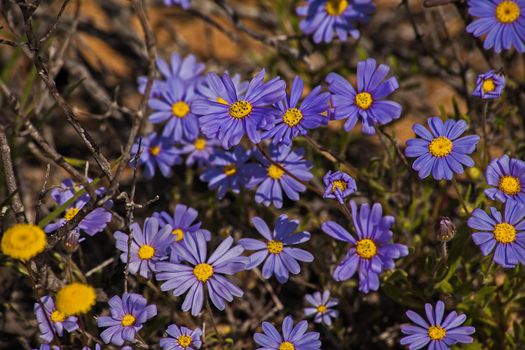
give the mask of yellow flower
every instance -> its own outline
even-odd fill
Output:
[[[80,283],[72,283],[64,286],[56,295],[56,309],[63,313],[65,316],[69,316],[88,312],[92,308],[96,301],[96,296],[94,288],[88,285]]]
[[[4,232],[1,242],[1,249],[2,253],[15,259],[26,261],[34,257],[43,251],[47,244],[47,240],[46,235],[40,227],[32,224],[16,224]]]

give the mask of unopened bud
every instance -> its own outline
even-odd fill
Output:
[[[453,222],[447,217],[441,217],[438,225],[437,232],[437,239],[442,242],[446,242],[449,241],[454,238],[456,232],[456,228]]]
[[[71,252],[75,252],[78,249],[80,241],[80,234],[78,230],[73,230],[68,233],[64,242],[64,245],[67,250]]]
[[[466,173],[468,177],[472,180],[477,180],[481,177],[482,173],[480,169],[476,167],[471,167],[466,169]]]

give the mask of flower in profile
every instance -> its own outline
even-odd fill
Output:
[[[114,295],[108,302],[110,308],[111,316],[99,316],[97,319],[97,324],[99,328],[109,327],[100,334],[103,341],[107,344],[111,343],[118,346],[122,346],[126,340],[128,342],[133,342],[136,335],[147,321],[157,315],[157,307],[154,305],[147,305],[147,301],[142,295],[134,293],[123,293],[122,298]]]
[[[187,234],[193,234],[198,231],[200,231],[208,242],[211,238],[211,234],[208,230],[201,229],[201,221],[195,222],[199,213],[195,209],[182,204],[177,204],[173,215],[171,215],[165,211],[153,213],[153,217],[158,219],[159,223],[162,229],[166,225],[170,225],[171,231],[177,242],[182,241]]]
[[[257,187],[255,197],[256,203],[262,203],[266,206],[272,204],[277,208],[281,208],[283,203],[283,191],[289,199],[296,201],[300,198],[299,193],[306,191],[306,186],[299,181],[309,182],[314,176],[309,170],[313,167],[311,163],[303,158],[304,154],[304,149],[294,149],[290,146],[283,144],[278,145],[270,144],[269,151],[269,156],[273,162],[271,162],[258,150],[254,151],[254,156],[261,163],[252,172],[252,176],[246,186],[249,188]]]
[[[262,241],[250,238],[244,238],[237,242],[247,250],[252,250],[257,251],[249,257],[249,262],[246,268],[251,269],[256,267],[266,260],[262,269],[262,274],[265,279],[269,279],[273,274],[281,284],[287,282],[290,273],[295,275],[300,273],[300,264],[296,261],[311,262],[315,259],[312,254],[305,250],[291,246],[307,242],[310,238],[310,233],[305,231],[297,233],[294,233],[300,223],[296,220],[289,220],[286,215],[280,215],[276,221],[274,230],[272,232],[262,218],[256,217],[252,217],[252,222],[256,229],[266,240]]]
[[[225,306],[225,301],[229,302],[233,301],[234,296],[239,297],[243,296],[243,291],[223,275],[232,275],[245,269],[248,258],[242,256],[243,248],[239,245],[232,248],[233,238],[229,237],[223,240],[213,253],[207,259],[207,244],[205,238],[201,232],[185,236],[185,244],[178,244],[173,246],[173,250],[181,258],[180,262],[158,262],[156,277],[158,281],[166,281],[161,286],[162,291],[171,290],[174,296],[180,296],[187,293],[182,306],[184,312],[191,310],[191,314],[195,316],[199,314],[202,308],[205,296],[205,287],[210,299],[217,309],[224,310]]]
[[[305,297],[306,301],[311,305],[304,309],[305,315],[310,316],[314,315],[314,322],[319,323],[323,323],[328,326],[332,326],[332,318],[337,318],[339,314],[337,310],[333,310],[332,308],[338,305],[338,299],[334,298],[330,298],[330,293],[327,289],[321,294],[320,292],[316,292],[312,294],[307,294]]]
[[[306,17],[299,24],[301,30],[307,34],[313,34],[313,39],[316,44],[323,42],[328,43],[332,41],[334,34],[338,36],[341,41],[346,41],[349,33],[355,39],[359,38],[360,34],[356,26],[359,23],[366,23],[375,10],[375,7],[371,0],[309,0],[307,5],[297,7],[297,14],[302,17]]]
[[[331,172],[333,171],[328,171],[323,178],[323,182],[325,186],[325,190],[322,198],[329,199],[337,199],[340,204],[344,204],[345,198],[356,192],[357,188],[356,182],[351,176],[346,173],[339,171]]]
[[[40,332],[40,338],[49,343],[53,340],[55,334],[60,337],[62,337],[65,329],[69,334],[79,328],[77,321],[77,317],[73,316],[66,317],[63,313],[56,309],[53,298],[49,296],[44,296],[40,299],[41,303],[35,303],[34,307],[34,311],[37,319]]]
[[[222,96],[223,101],[200,99],[193,102],[194,113],[200,115],[201,131],[209,138],[214,138],[221,141],[223,148],[228,149],[238,144],[246,134],[252,143],[258,144],[261,139],[260,130],[273,122],[273,105],[285,97],[285,83],[278,77],[272,79],[268,82],[264,82],[265,71],[263,70],[250,81],[246,94],[239,94],[228,72],[221,77],[214,73],[208,73],[208,83],[215,91],[217,96]]]
[[[198,62],[195,56],[191,54],[183,58],[177,53],[173,53],[171,56],[170,63],[161,58],[157,58],[156,63],[158,69],[162,75],[163,80],[155,79],[152,86],[151,97],[158,97],[163,89],[165,89],[166,81],[171,78],[179,78],[188,83],[195,81],[200,77],[206,66],[202,63]],[[148,80],[148,76],[141,76],[138,80],[140,93],[144,94]],[[172,4],[166,4],[169,5],[175,4],[182,1],[189,4],[190,0],[163,0],[166,2],[172,2]]]
[[[321,86],[315,87],[304,99],[302,103],[299,103],[303,93],[304,87],[304,83],[300,77],[296,76],[291,87],[290,96],[279,102],[277,106],[279,113],[275,115],[275,124],[267,131],[263,134],[264,139],[271,138],[274,144],[284,143],[290,145],[294,139],[300,135],[306,135],[309,129],[317,128],[328,123],[328,116],[322,114],[328,111],[328,101],[331,95],[327,92],[321,92]]]
[[[42,229],[36,225],[30,224],[15,224],[3,233],[1,241],[1,250],[3,254],[12,258],[24,261],[27,261],[44,251],[47,244],[47,239],[46,235]]]
[[[494,70],[491,70],[478,76],[475,88],[472,95],[484,99],[493,99],[501,97],[505,86],[506,81],[504,76],[495,72]]]
[[[150,122],[155,124],[167,121],[163,131],[162,136],[166,138],[170,138],[173,142],[192,141],[199,135],[199,122],[197,117],[193,111],[192,104],[195,97],[195,83],[186,83],[180,78],[177,77],[168,79],[164,88],[160,92],[160,96],[149,99],[149,107],[156,111],[147,118]]]
[[[340,281],[349,280],[358,270],[359,278],[359,290],[364,293],[379,290],[379,274],[386,269],[391,269],[395,267],[394,259],[408,255],[408,248],[404,245],[391,243],[393,234],[391,228],[395,219],[391,216],[383,216],[381,204],[375,203],[372,207],[367,203],[362,204],[360,210],[354,201],[350,201],[350,205],[352,212],[353,223],[357,236],[357,240],[345,229],[333,221],[324,222],[321,230],[333,238],[349,243],[350,247],[345,257],[334,271],[333,276],[335,280]]]
[[[520,53],[525,52],[525,2],[522,0],[468,0],[468,12],[472,17],[479,17],[467,26],[467,32],[471,33],[476,37],[480,37],[485,35],[484,48],[487,50],[493,48],[496,53],[500,53],[503,49],[507,50],[513,47]]]
[[[105,206],[96,208],[89,213],[83,218],[75,229],[82,231],[92,236],[104,230],[109,222],[111,221],[112,215],[108,209],[112,206],[112,202],[107,202]],[[90,200],[90,194],[84,193],[77,198],[75,202],[70,205],[66,210],[63,217],[50,224],[46,225],[44,229],[47,234],[58,229],[74,218],[80,211]],[[63,181],[60,187],[54,188],[51,192],[51,197],[55,200],[57,205],[60,206],[71,200],[77,192],[83,190],[83,186],[75,184],[70,178]],[[100,187],[95,191],[97,196],[102,195],[105,191],[104,187]]]
[[[136,166],[135,158],[140,146],[140,155],[138,159],[138,166],[144,166],[144,177],[147,179],[152,179],[156,172],[156,167],[158,167],[163,176],[167,178],[172,175],[172,168],[175,164],[179,164],[183,161],[180,157],[179,152],[168,139],[157,135],[154,131],[141,140],[134,143],[131,152],[130,165]]]
[[[150,217],[145,220],[143,231],[137,223],[130,224],[130,228],[133,234],[129,256],[130,260],[129,265],[129,272],[133,274],[139,274],[145,278],[149,278],[152,271],[155,271],[155,264],[160,260],[168,257],[167,248],[176,240],[176,235],[172,235],[172,229],[170,225],[165,225],[159,229],[159,221],[154,217]],[[126,264],[128,257],[128,234],[117,230],[114,234],[116,242],[116,248],[123,252],[120,257],[122,262]]]
[[[166,350],[191,350],[200,349],[202,342],[201,338],[202,332],[200,328],[197,328],[193,330],[182,326],[180,327],[174,324],[173,324],[168,327],[167,331],[168,337],[160,338],[160,347]]]
[[[525,205],[514,201],[508,200],[505,204],[503,217],[496,208],[490,207],[490,215],[478,208],[473,211],[471,217],[467,220],[467,225],[471,228],[480,231],[472,233],[472,238],[476,245],[480,246],[483,255],[486,256],[495,249],[493,261],[505,268],[514,268],[520,263],[525,265]]]
[[[96,297],[95,290],[89,285],[77,282],[73,282],[62,287],[56,295],[56,309],[66,317],[86,313],[96,304]]]
[[[486,196],[493,200],[497,200],[504,203],[508,200],[514,200],[525,204],[525,162],[517,159],[511,159],[509,156],[505,155],[491,161],[486,170],[486,181],[489,186],[494,186],[484,190]]]
[[[365,134],[375,134],[375,125],[384,125],[400,117],[402,111],[402,107],[399,103],[384,99],[400,87],[395,77],[391,77],[385,80],[390,68],[386,65],[382,64],[377,67],[375,59],[370,58],[365,61],[359,62],[357,68],[357,90],[344,78],[336,73],[331,73],[327,76],[326,80],[329,85],[329,89],[332,94],[331,100],[334,111],[334,117],[336,120],[347,119],[344,125],[344,130],[349,131],[354,128],[360,115],[362,121],[362,132]]]
[[[255,349],[257,350],[320,350],[321,348],[320,334],[317,332],[307,332],[308,325],[307,321],[301,321],[294,326],[292,316],[288,316],[283,320],[282,327],[282,336],[273,325],[268,322],[263,322],[262,327],[263,333],[255,333],[254,338],[255,342],[262,347]]]
[[[474,166],[474,162],[468,155],[473,153],[480,138],[476,135],[472,135],[460,137],[467,128],[466,122],[462,120],[456,121],[448,119],[444,124],[439,117],[429,117],[428,122],[431,132],[420,124],[414,124],[413,129],[417,136],[422,137],[408,140],[405,152],[407,157],[417,157],[416,161],[413,163],[412,168],[417,171],[421,180],[427,177],[432,173],[434,180],[439,180],[444,179],[451,180],[454,173],[460,174],[464,172],[463,166],[471,167]]]
[[[194,141],[190,142],[183,141],[182,146],[179,150],[180,154],[187,154],[186,163],[187,166],[191,166],[196,163],[199,167],[203,167],[208,164],[209,159],[212,154],[216,152],[217,148],[220,144],[217,140],[213,139],[209,139],[203,136],[201,137],[197,137]]]
[[[200,180],[208,183],[209,189],[213,190],[217,189],[217,195],[218,199],[224,198],[228,189],[235,193],[239,193],[241,186],[245,185],[254,167],[254,164],[245,164],[250,159],[251,153],[239,145],[235,147],[232,151],[218,151],[211,156],[208,167],[200,177]]]
[[[463,314],[459,314],[455,311],[451,312],[444,318],[445,305],[442,301],[438,301],[434,309],[430,303],[425,304],[426,320],[414,311],[410,310],[406,312],[407,316],[415,325],[402,325],[401,328],[402,333],[407,335],[400,340],[401,345],[408,345],[409,349],[418,350],[428,345],[427,350],[433,350],[438,349],[449,350],[451,345],[459,343],[473,343],[473,338],[469,336],[475,332],[475,328],[470,326],[459,326],[465,322],[467,317]]]
[[[190,8],[191,4],[191,0],[164,0],[165,5],[168,6],[178,5],[182,7],[184,10],[188,10]]]

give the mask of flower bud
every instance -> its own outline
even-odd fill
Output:
[[[447,217],[441,217],[438,225],[437,232],[437,239],[442,242],[446,242],[449,241],[454,238],[456,231],[456,227],[452,221]]]

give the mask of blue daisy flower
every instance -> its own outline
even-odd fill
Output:
[[[487,72],[478,76],[475,88],[472,95],[484,99],[493,99],[501,97],[502,94],[505,87],[506,81],[504,76],[495,72],[493,69]]]
[[[152,179],[156,172],[155,168],[158,167],[163,176],[167,178],[172,175],[172,167],[176,164],[180,164],[182,160],[177,150],[170,141],[162,137],[158,137],[156,133],[154,132],[143,138],[141,142],[137,141],[133,146],[131,152],[130,164],[135,167],[135,157],[140,147],[141,153],[138,159],[138,166],[144,166],[144,177],[147,179]]]
[[[179,149],[179,153],[186,156],[186,165],[193,166],[196,162],[198,167],[203,167],[207,165],[212,154],[216,152],[218,147],[220,147],[220,142],[215,139],[209,139],[205,137],[199,137],[191,142],[183,141]]]
[[[408,140],[405,152],[407,157],[417,157],[416,161],[413,163],[412,168],[418,172],[420,178],[424,179],[432,173],[434,180],[440,180],[444,179],[451,180],[454,173],[460,174],[464,172],[463,166],[471,167],[474,166],[474,162],[468,155],[474,152],[477,144],[480,138],[476,135],[472,135],[460,137],[467,128],[466,122],[462,120],[458,121],[448,119],[444,124],[439,117],[430,117],[428,122],[431,132],[420,124],[414,124],[413,129],[416,134],[421,137]]]
[[[337,318],[339,314],[338,310],[331,309],[338,305],[338,299],[334,298],[330,298],[330,293],[327,289],[321,294],[320,292],[316,292],[312,294],[305,295],[305,300],[308,302],[309,306],[304,309],[305,316],[310,316],[314,315],[314,323],[323,323],[328,326],[332,326],[332,318]]]
[[[254,340],[260,347],[255,350],[320,350],[321,348],[320,334],[317,332],[307,332],[308,326],[307,321],[301,321],[296,325],[294,326],[292,316],[288,316],[283,320],[282,327],[282,336],[273,325],[267,322],[262,322],[262,327],[263,333],[256,333],[254,336]]]
[[[187,234],[193,234],[198,231],[200,231],[208,242],[211,238],[211,233],[207,230],[201,229],[201,221],[194,222],[197,218],[198,214],[197,210],[182,204],[177,204],[174,211],[173,215],[171,215],[165,211],[159,212],[155,212],[152,216],[158,219],[161,228],[167,225],[170,225],[172,234],[176,236],[175,241],[178,242],[182,241]]]
[[[486,180],[488,185],[493,187],[485,189],[485,193],[490,199],[499,201],[504,203],[508,200],[514,200],[525,204],[525,162],[517,159],[511,159],[509,156],[505,155],[491,161],[486,170]]]

